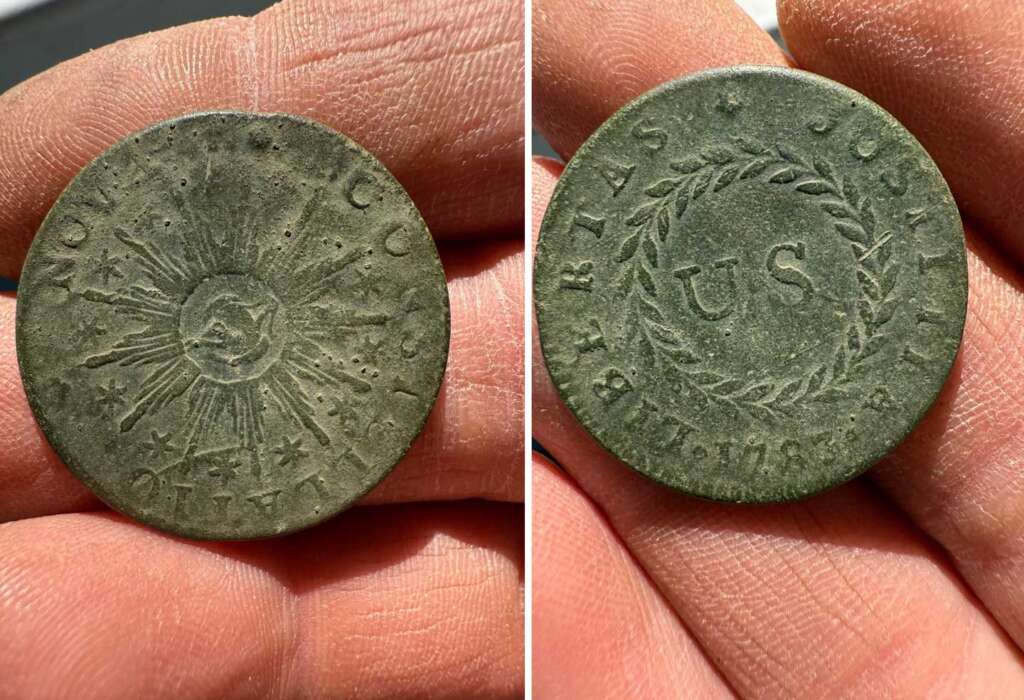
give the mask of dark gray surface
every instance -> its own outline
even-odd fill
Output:
[[[28,253],[17,301],[17,351],[26,393],[41,429],[70,469],[110,506],[156,527],[191,537],[227,539],[266,537],[306,528],[350,505],[390,471],[422,428],[439,389],[447,358],[449,317],[445,278],[432,238],[407,193],[370,153],[328,128],[295,117],[212,113],[163,122],[115,145],[79,174],[51,209]]]
[[[217,16],[255,14],[273,4],[272,0],[176,0],[172,2],[157,2],[133,0],[57,0],[0,21],[0,92],[62,61],[123,38],[176,25]],[[15,286],[13,282],[0,278],[0,290],[13,290]]]
[[[967,296],[964,242],[958,211],[939,171],[915,139],[887,113],[859,93],[812,74],[780,69],[742,68],[707,72],[661,86],[620,110],[591,136],[566,167],[543,222],[535,267],[535,301],[543,353],[556,387],[584,426],[611,452],[647,476],[688,493],[719,500],[753,502],[788,500],[806,496],[854,477],[891,450],[922,417],[943,384],[959,346]]]

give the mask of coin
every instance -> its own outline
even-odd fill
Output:
[[[861,95],[832,81],[796,70],[762,67],[738,67],[709,71],[662,85],[620,109],[589,138],[564,170],[542,223],[535,264],[535,305],[544,359],[554,384],[579,421],[607,450],[649,478],[693,495],[730,502],[770,502],[803,498],[860,474],[898,445],[934,402],[958,351],[966,312],[967,277],[962,226],[950,190],[925,150],[893,117]]]
[[[350,505],[388,474],[421,430],[438,392],[448,354],[449,312],[446,282],[432,238],[411,199],[384,166],[355,142],[316,123],[291,116],[216,112],[191,115],[154,125],[117,143],[81,171],[54,204],[31,246],[20,281],[16,322],[18,359],[28,400],[47,439],[75,475],[114,509],[160,529],[195,538],[238,539],[274,536],[314,525]]]

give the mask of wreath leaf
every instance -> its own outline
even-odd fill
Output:
[[[845,376],[847,369],[847,361],[845,345],[840,344],[838,348],[833,362],[832,373],[833,381],[841,378]]]
[[[689,380],[697,385],[707,387],[722,382],[726,378],[721,375],[711,372],[699,372],[686,375]]]
[[[705,150],[702,154],[706,160],[716,164],[721,165],[732,162],[735,158],[734,152],[727,148],[710,148]]]
[[[803,379],[796,379],[785,384],[773,400],[773,404],[780,404],[790,402],[797,398],[800,388],[803,383]]]
[[[770,383],[762,383],[750,387],[740,395],[736,399],[743,401],[757,402],[762,400],[770,394],[774,389],[774,384]]]
[[[869,243],[869,239],[868,235],[859,225],[843,221],[838,221],[833,223],[837,231],[846,239],[853,242],[859,243],[865,246]]]
[[[690,157],[683,160],[670,163],[669,167],[678,172],[686,174],[691,174],[696,172],[702,168],[707,164],[702,158],[696,157]]]
[[[842,219],[847,218],[851,218],[852,212],[843,204],[839,202],[824,202],[820,204],[824,211],[833,217]]]
[[[741,378],[731,378],[723,381],[713,387],[715,395],[724,396],[735,393],[742,389],[745,383]]]
[[[659,212],[656,220],[658,236],[662,242],[666,242],[670,228],[670,221],[667,208],[663,207]]]
[[[759,155],[767,152],[768,148],[762,144],[751,139],[740,137],[736,139],[737,146],[745,152],[752,155]]]
[[[871,300],[878,300],[880,296],[880,292],[878,282],[864,270],[857,270],[857,276],[862,288]]]
[[[796,179],[797,175],[795,170],[791,167],[786,167],[780,170],[779,170],[769,177],[768,181],[771,183],[785,184],[791,182]]]
[[[866,342],[858,358],[858,362],[863,361],[878,352],[881,346],[883,335],[881,334],[877,334]]]
[[[880,265],[884,268],[888,263],[890,259],[892,251],[892,236],[886,238],[884,242],[879,245],[876,254]]]
[[[891,320],[898,306],[898,299],[888,299],[880,305],[874,317],[873,322],[876,327],[879,327]]]
[[[715,173],[715,169],[711,168],[705,171],[700,175],[695,177],[691,193],[691,197],[695,200],[701,196],[707,189]]]
[[[635,254],[639,244],[640,236],[640,232],[638,231],[625,239],[620,247],[616,260],[620,263],[629,261]]]
[[[699,358],[692,352],[684,348],[669,348],[664,351],[677,361],[687,364],[693,364],[699,361]]]
[[[657,306],[656,306],[641,296],[637,296],[639,306],[642,316],[648,320],[660,323],[664,321],[663,315]]]
[[[828,183],[823,180],[809,180],[796,185],[796,190],[808,194],[815,195],[828,194],[833,193],[833,189]]]
[[[866,232],[873,234],[876,225],[876,221],[872,205],[865,200],[865,203],[861,210],[860,222]]]
[[[749,163],[740,170],[738,177],[741,180],[755,177],[763,172],[768,166],[772,164],[773,160],[769,158],[770,159],[764,159],[754,160]]]
[[[800,164],[802,161],[795,151],[787,145],[782,143],[776,144],[776,149],[782,158],[788,162]]]
[[[655,284],[650,274],[644,266],[640,265],[637,271],[637,279],[651,297],[657,297],[657,293]]]
[[[650,220],[655,214],[659,206],[659,202],[653,202],[642,206],[636,210],[626,219],[625,224],[632,226],[638,226],[643,224]]]
[[[835,184],[835,176],[832,168],[828,162],[816,156],[813,160],[814,169],[825,179],[828,180],[831,184]]]
[[[713,187],[713,191],[719,191],[733,182],[739,170],[739,166],[735,165],[730,165],[722,170],[718,178]]]
[[[649,196],[660,198],[665,196],[676,189],[682,180],[668,178],[670,179],[664,179],[648,187],[645,191]]]
[[[894,289],[898,279],[899,265],[891,265],[882,275],[880,286],[881,290],[881,296],[884,298],[889,296]]]
[[[646,257],[652,268],[658,268],[658,259],[657,246],[651,238],[645,237],[642,246]]]
[[[683,187],[678,192],[675,203],[676,218],[680,218],[686,210],[689,203],[689,192],[687,188]]]
[[[812,372],[808,380],[806,394],[813,395],[822,387],[827,370],[826,366],[822,365]]]
[[[651,321],[653,322],[648,322],[648,326],[652,331],[654,338],[665,344],[672,346],[681,347],[682,343],[675,331],[660,323]]]
[[[844,199],[855,207],[859,209],[859,194],[857,189],[852,180],[848,178],[844,178],[842,188]]]

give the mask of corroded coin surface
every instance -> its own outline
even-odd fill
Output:
[[[435,246],[416,208],[398,182],[375,158],[349,139],[315,123],[283,115],[206,112],[155,125],[114,145],[76,176],[49,213],[31,247],[18,290],[17,351],[25,390],[42,431],[73,472],[107,503],[126,514],[167,531],[202,538],[258,538],[305,528],[345,508],[379,481],[403,455],[424,424],[439,389],[447,358],[449,318],[446,284]]]
[[[562,397],[584,426],[611,452],[648,477],[689,493],[717,500],[759,502],[797,499],[849,479],[865,470],[901,441],[935,400],[957,353],[965,317],[967,282],[963,234],[959,214],[946,184],[924,149],[892,116],[853,90],[804,72],[765,67],[742,67],[708,72],[663,85],[626,106],[599,128],[568,163],[542,224],[535,266],[536,311],[545,363]]]

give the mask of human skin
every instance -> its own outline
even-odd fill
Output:
[[[1023,5],[992,0],[968,3],[927,0],[779,0],[780,23],[792,60],[729,0],[622,1],[536,0],[534,6],[534,103],[537,126],[565,159],[617,108],[657,84],[701,69],[738,64],[793,65],[843,82],[877,101],[905,124],[932,154],[957,197],[967,229],[970,300],[962,349],[938,402],[905,443],[863,478],[800,503],[760,507],[731,506],[696,500],[654,485],[605,453],[559,401],[534,341],[533,431],[562,469],[536,454],[533,461],[534,687],[536,698],[861,697],[1011,698],[1024,696],[1024,469],[1024,426],[1018,388],[1024,378],[1024,277],[1024,111]],[[533,164],[533,226],[536,231],[562,166],[542,158]]]
[[[515,697],[522,693],[523,651],[522,360],[522,22],[520,8],[501,0],[419,0],[411,3],[287,0],[252,18],[221,18],[132,38],[66,62],[0,95],[0,276],[17,277],[31,238],[52,202],[79,169],[123,136],[152,123],[190,112],[220,108],[299,114],[344,132],[376,155],[409,191],[436,238],[449,282],[452,334],[447,375],[431,419],[409,454],[361,505],[316,528],[281,539],[238,543],[200,543],[172,537],[126,520],[107,509],[68,473],[35,426],[19,380],[14,347],[14,295],[0,299],[0,698]]]

